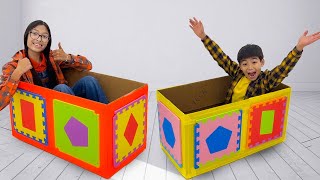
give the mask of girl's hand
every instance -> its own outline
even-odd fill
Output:
[[[18,81],[24,73],[25,73],[29,70],[33,68],[32,67],[30,60],[27,58],[23,58],[23,56],[21,52],[19,52],[19,59],[18,64],[16,68],[11,75],[11,77],[14,81]]]
[[[60,61],[71,60],[71,59],[70,55],[65,53],[62,47],[60,41],[58,44],[59,49],[55,50],[53,50],[51,55],[52,55],[55,61]]]
[[[16,69],[19,73],[21,75],[25,73],[29,70],[33,68],[32,67],[30,60],[27,58],[25,57],[24,59],[22,54],[19,50],[19,59],[18,64]]]

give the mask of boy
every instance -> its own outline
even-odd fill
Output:
[[[261,48],[258,46],[253,44],[249,44],[241,48],[238,53],[237,59],[239,64],[231,60],[230,57],[225,54],[220,47],[205,34],[203,24],[195,18],[189,19],[190,25],[189,25],[194,32],[201,40],[206,48],[218,63],[232,79],[231,87],[229,88],[226,99],[226,103],[235,102],[270,92],[274,88],[278,86],[293,68],[300,58],[304,47],[320,39],[320,32],[307,36],[308,31],[305,31],[303,35],[299,39],[298,43],[282,62],[282,63],[270,71],[268,70],[261,72],[261,68],[264,64],[263,54]]]

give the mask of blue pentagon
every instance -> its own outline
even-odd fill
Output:
[[[206,140],[207,145],[210,152],[210,154],[221,151],[227,148],[232,134],[232,131],[229,130],[221,126],[219,126],[215,131],[211,133],[211,134]]]
[[[165,117],[164,120],[162,127],[164,132],[165,138],[167,142],[171,147],[172,148],[174,147],[175,141],[175,137],[171,122],[169,122]]]

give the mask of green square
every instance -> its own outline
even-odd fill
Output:
[[[99,133],[99,115],[92,110],[57,100],[53,100],[54,122],[55,144],[58,149],[62,152],[67,154],[75,158],[79,159],[96,167],[100,167],[100,150],[99,145],[100,147],[99,140],[100,140]],[[81,147],[73,146],[68,137],[64,129],[65,125],[67,124],[71,117],[73,117],[83,124],[88,128],[88,147]]]
[[[262,113],[260,129],[260,133],[261,135],[270,134],[273,132],[274,116],[274,112],[275,114],[274,110],[270,110],[266,111],[263,111]]]

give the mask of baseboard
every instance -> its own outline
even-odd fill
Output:
[[[297,82],[286,82],[285,84],[290,86],[292,89],[292,91],[320,91],[320,82],[309,83]]]

